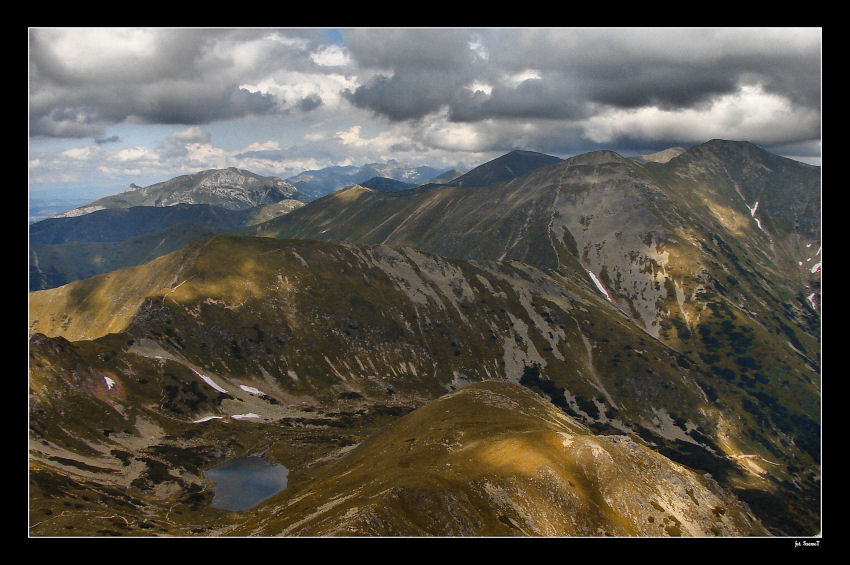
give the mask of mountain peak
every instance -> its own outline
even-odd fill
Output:
[[[676,147],[672,147],[650,154],[645,154],[634,157],[636,160],[650,162],[661,163],[665,163],[685,152],[687,149],[677,146]]]
[[[298,194],[297,188],[278,177],[266,177],[234,166],[223,169],[209,169],[195,173],[178,176],[166,181],[143,187],[132,184],[122,193],[102,198],[86,206],[66,212],[55,217],[70,217],[82,215],[96,210],[114,208],[128,208],[138,206],[172,206],[178,204],[205,204],[233,210],[240,210],[277,202],[289,198],[295,198]]]
[[[710,161],[718,161],[730,165],[735,162],[736,166],[745,167],[761,166],[770,169],[778,167],[783,168],[787,167],[812,169],[816,169],[819,167],[774,154],[751,142],[734,140],[713,139],[707,142],[693,147],[671,160],[671,162]]]
[[[360,186],[377,190],[383,192],[398,192],[413,189],[417,185],[409,183],[386,177],[376,176],[359,183]]]
[[[569,165],[599,165],[611,163],[622,163],[626,164],[630,161],[613,151],[607,150],[598,150],[574,156],[564,160]]]
[[[537,152],[522,150],[514,150],[483,164],[447,183],[452,186],[485,186],[499,182],[504,182],[523,175],[538,168],[561,162],[561,158]]]

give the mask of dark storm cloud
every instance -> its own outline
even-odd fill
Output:
[[[352,56],[361,66],[382,69],[380,74],[348,95],[351,103],[395,121],[419,118],[447,106],[451,120],[474,122],[492,118],[580,119],[594,107],[605,106],[626,109],[654,106],[665,110],[688,108],[708,103],[720,96],[737,92],[745,84],[759,84],[765,91],[786,97],[799,107],[820,108],[820,31],[794,30],[612,29],[528,29],[496,30],[416,30],[416,34],[397,31],[379,41],[374,29],[344,35],[350,42]],[[516,85],[510,83],[509,76],[529,70],[538,71],[539,78]],[[474,92],[467,87],[474,81],[484,82],[492,88],[491,93]]]
[[[464,78],[460,76],[453,76],[439,70],[424,69],[418,70],[400,69],[391,77],[379,75],[369,82],[353,91],[346,90],[343,95],[356,106],[373,111],[394,121],[422,118],[426,115],[436,111],[451,101]]]
[[[107,126],[127,120],[155,124],[206,124],[214,121],[280,112],[283,101],[269,94],[245,90],[240,85],[264,78],[282,67],[309,68],[313,65],[304,53],[319,32],[293,32],[296,41],[265,40],[259,48],[254,46],[273,30],[209,30],[177,29],[119,30],[33,29],[30,33],[30,135],[38,136],[85,137],[102,135]],[[314,109],[318,100],[309,97],[301,105],[306,110]]]
[[[203,83],[171,82],[165,81],[156,84],[137,87],[118,85],[107,91],[83,91],[66,94],[65,105],[58,107],[31,100],[30,109],[30,134],[36,136],[87,137],[101,135],[107,125],[118,123],[131,118],[139,123],[196,125],[257,114],[273,113],[279,104],[270,96],[230,86],[217,88],[203,87]]]
[[[772,92],[786,96],[801,104],[812,106],[818,103],[820,88],[820,30],[792,29],[751,29],[737,28],[715,29],[521,29],[495,30],[485,35],[491,44],[511,48],[492,48],[491,65],[509,70],[533,67],[558,73],[580,84],[588,100],[609,103],[623,107],[635,107],[656,100],[663,104],[680,107],[699,102],[707,96],[734,92],[741,82],[759,82]]]
[[[473,92],[465,88],[458,91],[451,101],[449,119],[458,122],[474,122],[490,118],[515,119],[579,119],[589,115],[589,108],[569,82],[550,81],[540,77],[523,81],[515,87],[496,86],[489,95],[481,91]]]
[[[363,67],[398,70],[404,69],[420,71],[451,72],[465,71],[475,58],[469,49],[470,31],[461,29],[356,29],[344,31],[344,39],[353,58]]]

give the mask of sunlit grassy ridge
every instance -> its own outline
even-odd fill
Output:
[[[309,469],[291,488],[262,505],[251,519],[241,520],[230,533],[237,535],[405,535],[660,536],[767,535],[757,519],[733,498],[697,475],[623,436],[598,436],[538,396],[518,385],[490,381],[471,385],[436,400],[411,413],[333,461]]]

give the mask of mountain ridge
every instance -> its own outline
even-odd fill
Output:
[[[533,151],[521,150],[515,150],[476,167],[464,174],[444,184],[451,186],[483,186],[512,179],[523,175],[535,169],[561,161],[560,158]]]
[[[127,208],[135,206],[169,206],[181,203],[188,204],[209,204],[229,209],[236,210],[277,202],[284,199],[301,197],[296,188],[279,177],[264,177],[246,170],[233,167],[222,169],[210,169],[190,174],[177,176],[169,180],[98,199],[87,205],[53,216],[53,218],[73,217],[104,209],[115,208]]]
[[[155,532],[218,535],[670,535],[812,535],[820,529],[821,394],[820,337],[820,168],[796,164],[745,142],[712,140],[663,162],[628,159],[608,150],[578,155],[487,186],[423,186],[392,194],[353,184],[281,217],[231,233],[207,235],[152,261],[29,294],[31,499],[38,533],[93,532],[104,504],[124,516],[99,531],[145,535],[141,524]],[[288,466],[292,485],[259,507],[257,520],[212,510],[202,471],[228,458],[256,453]],[[521,506],[524,499],[536,500],[533,511]],[[684,487],[646,489],[666,482]],[[622,504],[640,497],[640,508]]]

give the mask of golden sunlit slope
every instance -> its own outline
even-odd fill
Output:
[[[41,333],[51,337],[60,336],[70,340],[92,339],[124,330],[137,313],[145,298],[158,290],[166,293],[186,260],[188,248],[158,258],[143,265],[125,268],[71,283],[57,288],[29,293],[29,334]]]
[[[260,506],[254,515],[226,532],[238,535],[326,535],[605,536],[731,536],[768,535],[766,530],[747,508],[711,480],[677,464],[625,436],[598,436],[529,390],[512,383],[485,381],[454,391],[410,413],[347,452],[294,478],[288,489]]]

